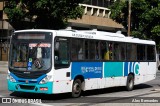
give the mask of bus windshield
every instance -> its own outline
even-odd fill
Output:
[[[12,36],[12,39],[10,47],[11,47],[10,52],[9,68],[12,70],[23,71],[42,71],[47,70],[51,68],[51,45],[52,41],[50,37],[47,37],[47,34],[39,33],[24,33],[26,34],[19,33],[21,34],[16,34]]]

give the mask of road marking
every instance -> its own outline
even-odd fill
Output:
[[[29,103],[33,105],[44,106],[55,106],[53,105],[45,104],[41,103]]]

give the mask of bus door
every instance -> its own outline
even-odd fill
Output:
[[[57,37],[55,40],[54,45],[55,43],[54,48],[54,64],[56,76],[54,76],[58,78],[56,79],[60,79],[60,78],[64,80],[66,79],[70,80],[70,77],[71,73],[70,75],[71,70],[69,68],[70,64],[69,57],[69,39],[67,38]]]

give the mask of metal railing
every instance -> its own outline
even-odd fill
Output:
[[[84,7],[84,14],[87,15],[95,16],[99,17],[103,17],[110,18],[111,10],[107,8],[96,6],[85,4],[78,4],[83,7]]]

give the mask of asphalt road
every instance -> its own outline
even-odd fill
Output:
[[[8,91],[7,86],[6,80],[7,74],[5,73],[0,73],[0,97],[5,98],[10,98],[18,100],[18,99],[29,100],[39,100],[39,102],[35,104],[31,103],[23,103],[25,104],[20,103],[16,104],[16,103],[11,104],[5,103],[7,104],[3,104],[1,103],[0,105],[7,106],[34,106],[65,106],[63,105],[72,106],[86,106],[90,105],[97,106],[110,105],[115,106],[119,106],[119,104],[120,102],[122,106],[126,106],[131,105],[135,106],[135,104],[139,104],[138,101],[143,99],[147,99],[151,100],[153,99],[158,100],[159,103],[156,103],[158,101],[154,101],[155,103],[140,103],[141,106],[145,105],[146,106],[148,105],[149,106],[154,104],[154,106],[158,106],[160,103],[160,72],[158,72],[157,75],[156,79],[143,84],[137,85],[135,86],[133,91],[126,91],[125,87],[115,87],[98,90],[93,90],[84,92],[82,96],[79,98],[72,98],[70,95],[70,93],[62,94],[50,95],[40,94],[24,93],[12,92]],[[137,103],[132,103],[135,102]]]

